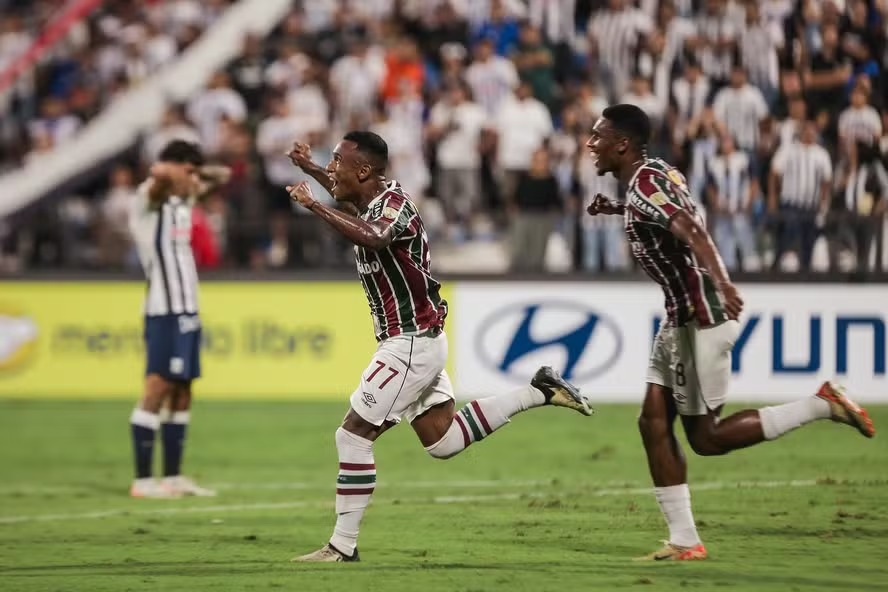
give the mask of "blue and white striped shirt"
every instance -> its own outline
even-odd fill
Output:
[[[130,213],[129,225],[148,284],[144,305],[145,316],[156,316],[172,314],[198,314],[198,277],[191,242],[193,200],[174,196],[159,204],[151,204],[148,195],[151,179],[139,187],[137,198]]]
[[[748,201],[751,182],[749,157],[744,153],[737,150],[727,155],[717,155],[709,159],[706,166],[707,178],[707,184],[714,188],[720,203],[724,203],[728,212],[735,213],[742,211],[746,206]]]

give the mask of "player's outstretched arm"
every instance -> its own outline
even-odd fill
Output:
[[[599,215],[623,215],[625,212],[625,205],[617,202],[599,193],[595,195],[592,201],[586,210],[588,214],[592,216]]]
[[[287,189],[292,199],[324,220],[350,241],[356,245],[374,250],[380,250],[389,246],[393,239],[392,234],[393,228],[392,224],[385,224],[379,221],[368,222],[357,217],[325,205],[314,199],[310,187],[307,182],[304,181],[295,186],[288,186]]]
[[[709,233],[685,210],[679,210],[670,220],[669,230],[677,237],[689,245],[696,258],[710,274],[715,282],[717,287],[723,293],[725,310],[731,319],[737,319],[742,312],[743,301],[736,288],[731,281],[722,259]]]
[[[332,195],[332,191],[333,183],[330,179],[325,169],[312,161],[310,147],[308,144],[296,141],[291,149],[287,154],[293,164],[317,181],[328,193]]]

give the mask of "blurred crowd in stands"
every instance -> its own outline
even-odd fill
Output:
[[[373,129],[387,140],[391,157],[390,172],[418,202],[437,252],[457,253],[455,268],[487,270],[484,259],[499,256],[510,270],[622,271],[632,268],[619,220],[584,217],[584,206],[597,192],[618,197],[622,191],[614,177],[599,177],[584,147],[591,126],[606,105],[624,101],[642,106],[655,124],[651,152],[682,169],[729,268],[745,270],[883,270],[885,210],[888,203],[888,0],[294,0],[292,10],[270,35],[246,35],[240,55],[184,104],[170,104],[160,127],[72,194],[50,196],[27,216],[0,222],[0,270],[44,268],[132,268],[137,265],[128,235],[127,214],[134,192],[156,154],[172,138],[199,141],[209,159],[232,167],[232,181],[202,204],[195,218],[194,240],[201,268],[310,269],[353,266],[350,249],[306,212],[292,206],[283,187],[304,178],[284,155],[296,138],[309,141],[316,161],[325,165],[338,138],[348,129]],[[0,172],[13,170],[34,155],[64,145],[110,103],[181,55],[211,26],[232,0],[158,0],[151,2],[110,1],[75,28],[40,64],[0,98]],[[57,2],[0,0],[0,71],[32,42]]]

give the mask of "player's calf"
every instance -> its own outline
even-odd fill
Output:
[[[576,410],[586,415],[591,415],[592,411],[586,399],[580,395],[578,391],[549,367],[542,367],[534,376],[529,386],[512,392],[476,400],[469,403],[453,416],[450,426],[440,439],[433,444],[424,448],[432,457],[440,459],[449,459],[469,447],[472,443],[480,441],[508,423],[511,417],[530,408],[551,404]],[[433,424],[436,419],[432,414],[416,419],[414,427],[422,439],[423,422]]]

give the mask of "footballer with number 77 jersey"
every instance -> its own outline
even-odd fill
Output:
[[[431,275],[429,243],[419,211],[397,181],[384,178],[388,163],[388,145],[377,135],[363,130],[346,133],[335,149],[326,169],[312,162],[309,145],[297,142],[288,154],[294,164],[319,182],[337,201],[348,203],[360,214],[355,216],[317,202],[306,182],[287,188],[293,200],[319,217],[354,244],[357,270],[368,301],[378,347],[350,399],[351,407],[335,434],[339,468],[336,484],[336,523],[330,541],[317,551],[293,559],[305,562],[358,561],[357,539],[360,523],[376,486],[376,471],[373,447],[376,438],[403,420],[410,424],[427,452],[434,458],[449,459],[508,423],[510,417],[527,409],[550,404],[575,410],[589,416],[592,412],[585,398],[548,366],[539,369],[528,385],[518,390],[475,400],[455,413],[453,388],[445,368],[447,356],[447,340],[444,328],[448,305],[440,296],[440,283]]]

